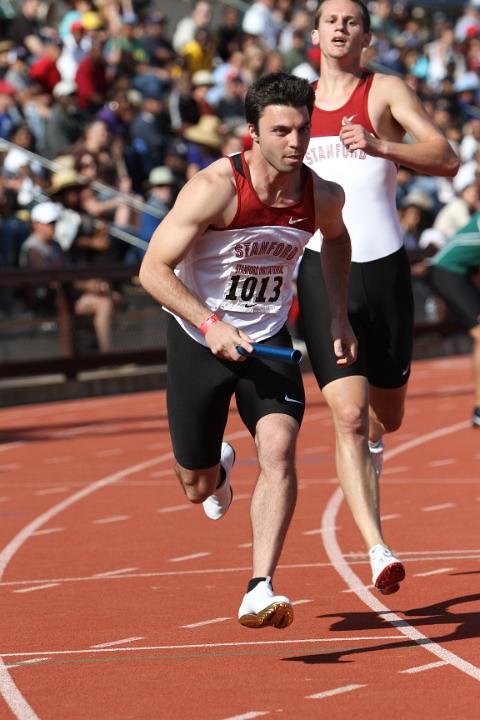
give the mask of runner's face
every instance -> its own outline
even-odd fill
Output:
[[[280,105],[268,105],[259,120],[259,132],[257,137],[252,127],[251,130],[254,142],[258,142],[262,154],[265,160],[279,172],[291,173],[297,171],[301,166],[308,146],[310,134],[310,117],[306,106],[299,108]]]
[[[313,43],[320,46],[323,55],[340,59],[346,56],[360,56],[362,50],[369,45],[371,33],[365,33],[363,25],[363,18],[360,6],[348,0],[328,0],[323,3],[317,29],[312,32]]]

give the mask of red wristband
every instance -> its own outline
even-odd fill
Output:
[[[220,322],[220,318],[214,313],[213,313],[201,323],[200,328],[201,333],[205,336],[212,325],[218,322]]]

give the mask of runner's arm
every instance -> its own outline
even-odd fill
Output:
[[[216,173],[207,169],[194,177],[180,192],[174,206],[156,229],[151,239],[140,269],[140,281],[145,290],[151,294],[161,305],[199,329],[212,314],[212,310],[197,299],[181,280],[179,280],[174,271],[178,264],[201,237],[210,225],[220,223],[230,204],[234,201],[235,188],[224,172]],[[223,322],[212,323],[205,337],[208,345],[213,353],[230,360],[244,360],[235,349],[237,345],[241,345],[251,352],[251,346],[247,335]]]

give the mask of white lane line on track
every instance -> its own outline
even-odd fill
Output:
[[[44,657],[40,658],[35,658],[28,660],[12,664],[9,664],[5,666],[8,671],[14,668],[27,666],[28,665],[38,664],[49,660],[51,658],[47,657]]]
[[[448,661],[439,661],[435,662],[418,666],[409,668],[399,671],[400,674],[414,674],[426,671],[440,667],[448,665]]]
[[[107,487],[132,474],[144,471],[172,457],[172,453],[168,452],[163,455],[155,457],[149,460],[129,467],[101,479],[81,489],[77,492],[61,501],[37,517],[16,534],[12,539],[0,552],[0,581],[6,568],[13,557],[32,534],[53,518],[79,501],[87,497],[98,490]],[[17,687],[10,675],[3,661],[0,652],[0,693],[18,720],[40,720]]]
[[[225,720],[253,720],[258,717],[264,716],[270,714],[269,711],[248,711],[248,712],[226,718]]]
[[[325,691],[305,696],[306,699],[323,699],[329,697],[334,696],[345,693],[362,688],[367,686],[363,684],[351,684],[348,685]]]
[[[338,526],[334,527],[336,528],[320,528],[314,529],[307,531],[302,532],[303,535],[310,536],[320,535],[328,530],[335,530],[342,529]]]
[[[331,638],[315,638],[280,640],[224,642],[216,643],[203,643],[131,647],[104,648],[95,650],[90,648],[66,650],[15,652],[0,652],[0,657],[33,657],[37,655],[79,655],[115,652],[132,652],[162,650],[212,649],[230,647],[242,647],[270,645],[294,645],[328,643],[345,643],[373,641],[377,642],[392,639],[398,639],[398,634],[393,635],[359,636],[346,636]]]
[[[37,531],[33,533],[32,534],[33,537],[51,534],[53,533],[60,532],[65,530],[65,528],[61,527],[54,527],[52,528],[47,528],[40,530]]]
[[[433,570],[426,572],[420,573],[416,573],[415,572],[414,577],[426,577],[439,574],[443,574],[455,570],[455,568],[438,568],[440,569]]]
[[[233,620],[233,617],[219,617],[211,619],[188,624],[179,627],[184,628],[190,629],[218,623]]]
[[[456,503],[444,503],[442,504],[434,505],[430,506],[426,506],[422,508],[421,509],[422,512],[433,512],[446,509],[450,509],[451,508],[456,507]]]
[[[20,469],[20,465],[17,463],[11,463],[9,464],[0,466],[0,471],[3,472],[8,472],[14,470]]]
[[[117,516],[113,516],[102,518],[97,519],[92,521],[92,524],[106,524],[128,520],[131,517],[127,515],[115,515]]]
[[[8,501],[10,498],[7,496],[4,496],[0,497],[0,502]]]
[[[295,606],[309,603],[313,602],[313,600],[311,599],[301,599],[293,601],[290,603]]]
[[[448,459],[438,460],[437,460],[429,462],[427,465],[431,467],[441,467],[449,465],[456,464],[457,460],[453,458]]]
[[[190,510],[193,508],[193,504],[180,504],[182,505],[177,505],[158,509],[157,512],[162,513],[168,513],[182,511],[186,510]]]
[[[46,488],[35,491],[35,495],[40,496],[41,496],[60,493],[66,492],[71,488],[65,487],[49,487],[51,488]]]
[[[190,555],[175,557],[176,558],[171,558],[167,561],[172,562],[181,562],[204,557],[208,556],[212,553],[208,552],[200,552],[198,553],[190,554]]]
[[[59,456],[55,457],[46,458],[41,462],[48,465],[55,464],[68,463],[72,462],[72,457],[70,456]]]
[[[138,637],[131,637],[99,644],[91,645],[90,648],[97,649],[111,647],[119,645],[126,643],[133,642],[146,639],[139,635]]]
[[[115,448],[113,449],[103,450],[95,452],[94,455],[97,457],[108,457],[123,454],[124,450],[120,448]]]
[[[381,614],[384,621],[388,622],[407,638],[474,679],[480,682],[480,668],[467,661],[441,646],[416,629],[385,605],[364,586],[360,579],[353,571],[343,556],[334,531],[321,535],[327,555],[346,585],[352,589],[362,602],[375,612]],[[415,447],[423,445],[432,440],[455,433],[470,426],[468,420],[432,431],[400,445],[385,454],[386,459],[393,457]],[[343,493],[338,487],[328,502],[323,515],[322,524],[326,527],[335,525],[338,512],[343,501]]]
[[[96,574],[87,576],[15,580],[0,582],[0,588],[21,585],[30,585],[35,582],[55,582],[59,583],[82,582],[90,582],[96,580],[114,580],[127,578],[131,580],[162,577],[173,577],[204,574],[243,573],[251,571],[251,566],[238,566],[234,567],[211,568],[145,572],[134,573],[127,569],[124,575]],[[416,557],[408,557],[409,552],[402,553],[402,559],[409,563],[429,561],[447,560],[451,561],[466,560],[480,560],[480,551],[459,551],[464,554],[455,555],[451,554],[434,555],[432,550],[432,554]],[[277,570],[295,570],[331,568],[333,563],[325,562],[323,563],[281,564],[277,566]],[[357,554],[354,560],[346,553],[345,558],[352,565],[369,565],[369,560],[358,558]],[[351,592],[347,588],[344,592]]]
[[[386,521],[400,518],[402,516],[399,514],[387,514],[381,516],[381,521]]]
[[[25,443],[21,442],[10,442],[12,443],[7,443],[0,445],[0,452],[5,451],[11,450],[21,446]]]
[[[95,574],[93,577],[96,578],[105,578],[114,577],[117,575],[123,575],[134,571],[139,568],[133,567],[127,567],[129,568],[124,568]]]
[[[47,583],[49,584],[38,585],[26,588],[25,588],[14,590],[11,592],[18,593],[24,593],[33,592],[38,590],[42,590],[54,587],[56,587],[60,584],[56,583]]]

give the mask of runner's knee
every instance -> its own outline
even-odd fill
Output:
[[[202,503],[214,492],[219,480],[218,468],[209,468],[205,470],[188,470],[176,464],[175,471],[177,476],[189,501],[196,504]]]

